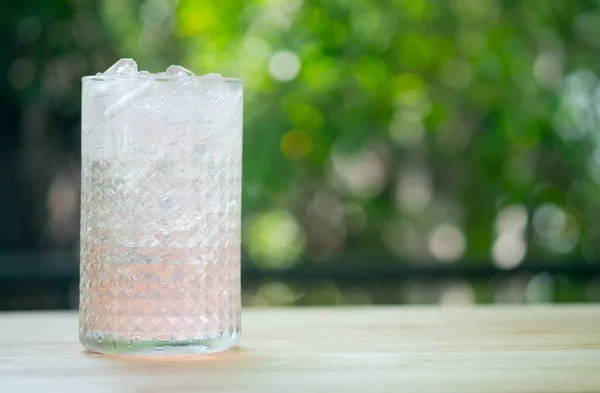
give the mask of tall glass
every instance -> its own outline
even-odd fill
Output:
[[[240,239],[242,128],[242,83],[238,80],[216,76],[140,75],[88,76],[83,78],[82,107],[81,273],[80,290],[80,340],[86,348],[96,352],[138,355],[208,353],[229,349],[237,343],[240,331]]]

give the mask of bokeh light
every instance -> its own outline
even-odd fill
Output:
[[[305,131],[299,130],[293,130],[286,133],[282,138],[280,145],[281,152],[287,159],[296,160],[306,157],[313,150],[313,143],[311,138]]]
[[[525,292],[525,301],[528,303],[552,303],[553,301],[555,285],[553,276],[546,272],[538,274],[531,278],[526,287]]]
[[[356,154],[346,154],[340,151],[334,151],[332,155],[333,183],[336,187],[350,195],[362,198],[371,198],[380,193],[383,189],[386,175],[385,172],[385,163],[382,157],[374,151],[370,149],[365,149]]]
[[[159,25],[165,21],[172,14],[173,10],[173,2],[169,0],[145,0],[140,7],[140,18],[145,27],[151,27]]]
[[[292,52],[283,50],[275,53],[269,58],[269,73],[276,80],[284,82],[290,81],[296,77],[300,70],[301,64],[300,60],[296,54]]]
[[[444,286],[442,289],[440,297],[440,304],[446,306],[461,306],[470,305],[475,303],[475,291],[469,283],[465,281],[454,281],[456,282],[451,282]]]
[[[445,223],[437,226],[431,230],[428,239],[428,244],[429,250],[434,258],[441,262],[455,262],[463,256],[466,246],[466,240],[462,231],[458,226],[449,223]]]
[[[536,80],[543,86],[549,88],[553,88],[560,80],[562,76],[564,65],[563,66],[564,61],[561,54],[553,51],[544,51],[537,56],[535,61],[533,70]]]
[[[297,260],[303,250],[305,238],[302,229],[298,224],[294,216],[285,210],[273,210],[257,216],[247,225],[248,250],[257,265],[265,269],[283,269],[292,266]]]
[[[534,232],[539,241],[548,249],[556,253],[568,253],[578,244],[580,233],[580,228],[576,219],[557,205],[550,203],[546,203],[537,208],[533,216],[533,226]]]
[[[29,16],[21,20],[17,28],[17,37],[20,42],[24,44],[31,44],[35,42],[39,37],[42,32],[42,27],[39,19],[33,16]]]
[[[282,282],[269,282],[260,286],[254,297],[253,306],[288,306],[293,304],[297,297],[293,289],[288,285]]]
[[[526,208],[522,205],[516,204],[503,207],[498,214],[495,222],[496,238],[493,245],[491,255],[494,264],[501,269],[511,269],[516,267],[523,262],[527,252],[526,233],[528,222],[528,213]]]
[[[442,64],[440,72],[440,78],[443,84],[455,90],[461,90],[467,88],[471,82],[473,76],[469,64],[462,60],[458,59],[448,59]]]
[[[8,72],[8,80],[11,86],[16,90],[20,90],[24,89],[30,85],[33,80],[35,71],[33,63],[28,59],[17,59],[11,66]]]
[[[382,232],[382,241],[386,248],[398,257],[411,258],[411,262],[417,263],[424,260],[428,254],[426,238],[425,233],[414,224],[406,220],[392,220],[386,224]]]
[[[496,266],[502,269],[511,269],[517,267],[522,262],[527,252],[527,246],[522,236],[515,233],[507,232],[509,233],[501,233],[496,239],[492,248],[492,260]]]
[[[427,173],[421,169],[413,169],[401,174],[396,189],[396,202],[399,209],[404,212],[409,213],[419,213],[428,207],[432,199],[431,180]]]
[[[48,220],[48,228],[49,236],[57,243],[62,245],[71,240],[77,228],[78,218],[77,214],[79,191],[76,181],[77,181],[72,171],[64,170],[58,174],[51,184],[47,200]]]

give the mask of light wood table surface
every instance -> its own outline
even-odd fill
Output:
[[[24,392],[166,392],[170,393],[203,392],[233,393],[242,392],[359,392],[364,393],[387,392],[545,392],[600,392],[600,306],[532,306],[514,307],[491,306],[472,308],[402,307],[246,309],[243,318],[242,344],[238,349],[219,354],[192,357],[146,359],[92,354],[85,351],[77,340],[77,313],[0,313],[0,393]]]

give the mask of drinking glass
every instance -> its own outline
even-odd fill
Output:
[[[238,342],[240,331],[240,233],[242,137],[242,81],[214,75],[196,76],[145,73],[132,75],[107,75],[87,76],[82,79],[82,187],[81,191],[80,342],[94,352],[139,355],[174,355],[216,352],[228,349]]]

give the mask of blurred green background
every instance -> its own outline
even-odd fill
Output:
[[[170,64],[181,64],[198,74],[216,72],[245,80],[243,204],[244,301],[247,305],[600,301],[600,0],[543,0],[252,0],[42,0],[5,2],[0,5],[0,69],[2,77],[0,123],[0,309],[76,307],[79,219],[80,77],[105,70],[120,57],[134,57],[142,69],[161,72]]]

